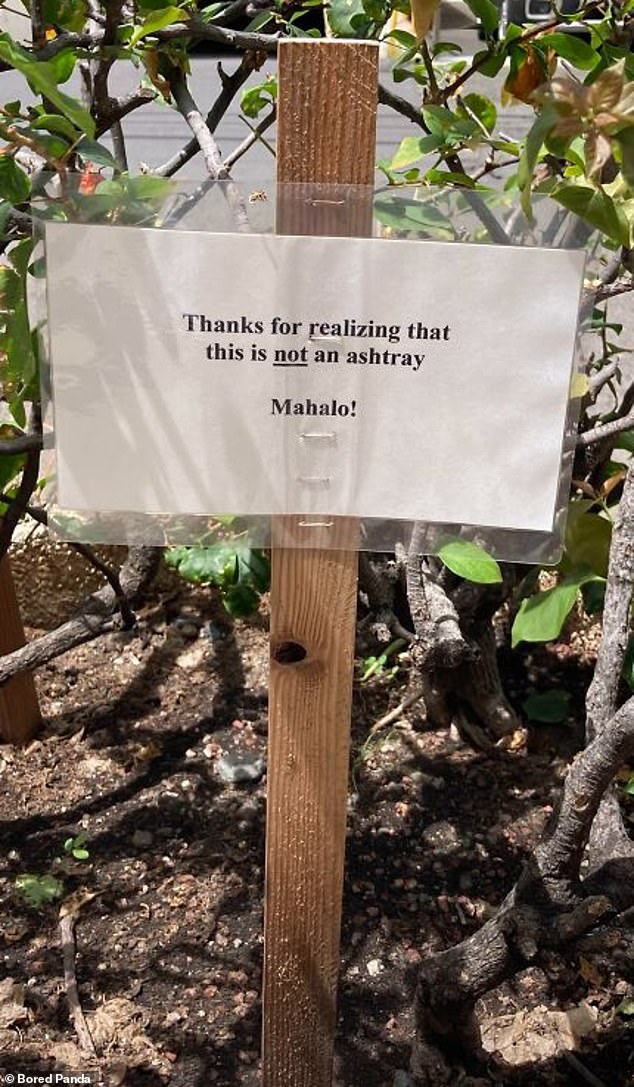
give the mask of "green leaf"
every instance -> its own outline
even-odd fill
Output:
[[[78,136],[78,131],[69,119],[59,114],[41,113],[35,120],[31,122],[31,128],[35,130],[44,130],[65,137],[70,143],[74,143]]]
[[[405,49],[414,51],[414,53],[418,51],[418,43],[415,35],[402,30],[396,29],[384,36],[383,41],[394,41]],[[399,62],[402,62],[402,58],[399,58]]]
[[[627,1017],[634,1016],[634,999],[624,999],[616,1008],[616,1013]]]
[[[623,176],[629,186],[634,190],[634,128],[630,127],[624,129],[617,133],[614,137],[620,151],[621,164]]]
[[[434,134],[421,137],[409,136],[404,138],[401,142],[389,164],[390,168],[396,170],[401,169],[414,163],[430,152],[438,149],[440,141]]]
[[[74,70],[77,59],[76,53],[71,49],[64,49],[57,54],[48,63],[54,76],[55,80],[58,85],[62,84],[68,81]]]
[[[553,688],[547,691],[531,694],[522,704],[522,708],[529,721],[550,724],[559,724],[567,719],[569,712],[570,693],[560,688]]]
[[[42,9],[42,19],[47,24],[54,24],[68,30],[77,32],[81,31],[88,16],[88,6],[85,0],[43,0]]]
[[[61,897],[64,891],[62,882],[50,875],[41,876],[25,873],[18,876],[15,881],[16,889],[21,893],[28,905],[34,908],[39,908]]]
[[[80,141],[76,148],[77,152],[81,155],[85,162],[91,162],[109,168],[116,169],[116,162],[113,156],[109,150],[101,144],[84,136]]]
[[[59,91],[56,70],[51,62],[37,61],[31,53],[21,47],[6,34],[0,34],[0,60],[24,75],[33,91],[46,99],[55,106],[81,130],[91,137],[95,135],[95,123],[89,112],[76,100]]]
[[[634,453],[634,429],[630,429],[622,432],[615,436],[614,444],[615,448],[626,450],[627,452]]]
[[[490,52],[486,50],[482,50],[474,56],[473,64],[477,64],[479,73],[489,78],[494,78],[503,68],[507,58],[505,51],[494,52]]]
[[[16,478],[21,470],[25,462],[25,457],[22,455],[12,456],[14,455],[0,455],[0,491],[5,491]]]
[[[584,572],[567,578],[552,588],[523,599],[512,626],[512,647],[514,648],[523,641],[530,642],[548,642],[556,639],[560,634],[566,619],[575,604],[580,587],[585,583],[594,579],[594,575]]]
[[[607,194],[604,190],[582,185],[566,185],[561,183],[552,190],[551,195],[557,202],[589,223],[619,245],[629,246],[630,227],[623,211]]]
[[[434,105],[429,105],[423,108],[422,113],[425,124],[431,133],[443,138],[454,125],[457,117],[450,110],[445,107]]]
[[[455,229],[450,219],[439,210],[431,201],[425,202],[391,195],[385,196],[380,195],[375,202],[375,214],[379,222],[400,232],[432,237],[439,240],[455,240]]]
[[[276,101],[277,95],[277,79],[271,78],[262,83],[249,88],[243,92],[241,99],[241,108],[246,117],[256,118],[262,110]]]
[[[598,58],[597,52],[581,37],[571,33],[551,32],[539,37],[540,46],[551,47],[559,57],[570,62],[575,67],[584,70],[590,70],[596,65]]]
[[[449,541],[439,549],[438,556],[446,567],[455,574],[468,580],[482,584],[494,584],[502,581],[502,575],[499,565],[496,560],[480,547],[470,542],[458,539]]]
[[[466,0],[468,6],[478,19],[487,35],[493,35],[499,26],[500,18],[500,9],[490,0]]]
[[[11,155],[0,155],[0,196],[12,204],[19,204],[28,200],[31,188],[31,184],[29,178],[15,162]]]
[[[547,136],[557,122],[558,114],[552,105],[548,105],[537,117],[526,138],[520,157],[517,174],[518,185],[521,193],[521,203],[522,209],[529,220],[532,220],[531,191],[533,176],[540,152]]]
[[[171,179],[148,175],[140,175],[127,179],[127,192],[132,199],[144,201],[145,200],[153,201],[165,199],[173,190],[173,184]],[[103,189],[104,184],[99,187],[99,193]]]
[[[488,134],[492,134],[495,129],[497,121],[497,111],[493,102],[485,96],[477,93],[472,93],[466,95],[458,101],[458,112],[464,112],[466,116],[472,115],[476,117]]]
[[[576,501],[569,504],[565,535],[565,562],[568,568],[587,568],[597,575],[603,578],[607,576],[609,553],[612,534],[612,524],[607,518],[600,515],[595,509],[593,513],[589,509],[590,503]]]
[[[184,9],[172,6],[168,6],[151,12],[146,16],[141,25],[136,27],[131,37],[129,45],[133,47],[143,38],[173,24],[187,21],[190,17],[190,13]]]
[[[240,583],[230,587],[224,596],[223,602],[226,609],[229,613],[236,618],[246,617],[254,613],[258,608],[260,600],[259,594],[250,586],[244,583]]]

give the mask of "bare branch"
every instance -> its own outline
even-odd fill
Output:
[[[593,295],[595,303],[607,300],[616,297],[634,290],[634,280],[631,275],[626,277],[621,277],[612,282],[601,286]]]
[[[246,31],[238,31],[220,26],[216,24],[206,22],[194,15],[187,23],[174,25],[157,32],[154,36],[160,41],[168,41],[177,40],[184,37],[191,37],[197,40],[207,40],[229,46],[233,46],[240,51],[249,51],[276,52],[278,42],[283,35],[279,34],[269,35]]]
[[[0,658],[0,685],[20,672],[37,668],[77,646],[93,640],[108,630],[114,629],[116,625],[112,620],[119,608],[119,600],[110,585],[90,596],[81,607],[77,616],[55,630]],[[151,581],[156,571],[160,555],[159,549],[147,548],[132,548],[118,575],[123,593],[133,606]]]
[[[603,424],[600,424],[578,435],[577,442],[577,447],[585,447],[601,441],[609,437],[612,437],[634,426],[634,409],[624,416]]]
[[[270,149],[270,146],[267,141],[261,141],[262,135],[268,128],[272,126],[276,119],[277,113],[276,107],[274,105],[269,114],[261,121],[259,125],[252,129],[249,136],[224,159],[224,166],[227,171],[245,154],[246,154],[252,145],[259,141],[263,142],[266,147]]]
[[[118,572],[106,563],[86,544],[74,541],[68,541],[68,546],[82,556],[94,568],[99,571],[112,588],[118,600],[124,627],[129,630],[135,625],[135,618],[131,608],[130,603],[123,590]],[[47,526],[49,520],[45,509],[28,505],[25,511],[28,515],[39,524]],[[10,498],[5,493],[0,493],[0,501],[9,502]]]
[[[120,120],[116,120],[112,125],[110,130],[113,149],[113,154],[117,165],[117,169],[121,172],[128,172],[128,160],[124,134]]]
[[[227,178],[228,174],[222,163],[220,152],[214,136],[208,128],[202,115],[190,93],[184,78],[180,77],[170,79],[170,85],[173,98],[179,110],[193,133],[202,153],[209,175],[216,180]]]
[[[592,400],[596,400],[599,392],[609,381],[619,373],[621,363],[618,357],[610,363],[602,368],[588,380],[589,392]]]
[[[109,99],[107,110],[98,118],[96,132],[98,136],[109,130],[113,125],[138,108],[157,98],[159,93],[151,88],[140,87],[134,92],[119,99]]]
[[[15,528],[26,509],[30,498],[37,485],[39,474],[40,450],[32,450],[27,453],[27,457],[16,496],[9,504],[0,523],[0,559],[4,557],[10,545],[13,533]]]
[[[611,548],[603,616],[603,632],[593,679],[587,694],[586,704],[587,714],[586,733],[588,740],[594,739],[604,728],[616,710],[619,684],[630,632],[630,611],[634,588],[634,468],[630,465],[618,509]]]
[[[210,133],[214,133],[236,94],[246,81],[255,67],[251,57],[243,57],[239,66],[228,76],[224,73],[220,64],[218,64],[218,71],[221,77],[221,90],[205,119],[205,124]],[[188,142],[177,154],[153,172],[160,176],[170,177],[195,156],[200,149],[199,141],[195,138]]]
[[[15,438],[5,439],[0,439],[0,455],[15,455],[42,450],[43,446],[42,436],[39,433],[21,434]]]
[[[511,240],[502,226],[478,193],[472,191],[466,184],[471,180],[464,167],[458,154],[446,155],[446,162],[452,172],[465,176],[465,187],[460,189],[463,196],[488,231],[492,241],[505,245],[511,244]],[[378,99],[380,103],[388,106],[414,123],[424,131],[428,131],[420,110],[415,106],[392,92],[382,84],[379,84]]]

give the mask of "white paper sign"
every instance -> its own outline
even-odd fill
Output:
[[[393,240],[211,234],[52,223],[45,229],[59,505],[68,509],[196,514],[306,513],[432,521],[549,531],[553,522],[584,260],[579,252]]]

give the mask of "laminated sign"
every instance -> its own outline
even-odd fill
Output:
[[[584,261],[583,252],[406,240],[197,233],[128,227],[47,223],[46,250],[58,506],[73,511],[134,511],[147,514],[322,514],[479,525],[540,532],[552,531],[558,493]]]

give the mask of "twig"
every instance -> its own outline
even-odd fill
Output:
[[[563,1056],[572,1069],[586,1081],[592,1087],[607,1087],[604,1081],[595,1076],[579,1059],[567,1050],[563,1050]]]
[[[608,300],[634,290],[634,280],[631,276],[628,278],[620,278],[611,283],[606,284],[602,286],[593,294],[594,303]]]
[[[222,70],[219,62],[218,67],[222,85],[220,93],[214,102],[204,122],[210,133],[214,133],[236,94],[244,84],[255,67],[251,60],[243,57],[239,66],[228,77]],[[195,137],[187,143],[183,148],[164,164],[152,172],[160,176],[170,177],[195,156],[200,151],[200,144]]]
[[[92,566],[101,573],[113,590],[119,603],[124,629],[132,629],[136,623],[136,618],[127,597],[122,588],[118,572],[106,563],[86,544],[74,541],[67,541],[69,547],[84,558]],[[40,525],[48,525],[48,516],[45,510],[28,505],[24,512]],[[11,501],[10,497],[0,492],[0,501],[7,502]]]
[[[464,176],[465,180],[464,188],[460,187],[460,192],[488,231],[492,241],[502,245],[511,245],[511,240],[506,232],[479,194],[468,188],[469,176],[457,154],[446,155],[445,160],[451,171]],[[428,132],[424,119],[420,111],[413,105],[392,92],[382,84],[379,84],[378,99],[380,103],[388,106],[420,127],[423,131]]]
[[[0,658],[0,686],[14,675],[26,670],[34,669],[80,645],[95,639],[107,630],[116,629],[112,619],[119,607],[119,601],[112,587],[108,585],[86,599],[80,609],[77,616],[55,630]],[[122,590],[133,607],[156,572],[160,556],[159,550],[152,548],[131,548],[119,575]]]
[[[208,127],[187,86],[185,79],[180,77],[170,79],[171,92],[177,107],[192,131],[203,156],[208,173],[215,180],[225,179],[228,175],[223,166],[219,149],[213,134]]]
[[[60,930],[62,949],[65,987],[70,1014],[81,1048],[92,1056],[97,1058],[97,1052],[81,1006],[76,973],[76,946],[74,929],[76,921],[76,913],[68,912],[60,917]]]
[[[112,125],[110,129],[114,156],[117,166],[118,171],[123,172],[128,172],[128,161],[124,135],[122,126],[120,120],[116,120]]]
[[[35,433],[22,434],[10,439],[0,439],[0,455],[15,455],[42,450],[43,444],[41,434]]]
[[[16,496],[9,504],[0,523],[0,559],[4,557],[10,545],[14,529],[25,511],[31,496],[37,485],[39,475],[40,453],[37,449],[27,453],[27,457]]]
[[[276,52],[279,40],[284,35],[278,34],[261,34],[256,32],[238,31],[220,26],[212,23],[207,23],[194,15],[187,23],[174,25],[157,32],[154,36],[160,41],[168,41],[177,40],[184,37],[192,37],[199,40],[209,40],[220,44],[232,46],[239,50],[244,51]]]
[[[594,674],[586,699],[587,721],[586,727],[588,741],[603,731],[616,709],[620,679],[627,646],[630,626],[630,609],[634,588],[634,474],[634,468],[630,466],[619,505],[610,554],[603,620],[603,631]]]
[[[260,123],[260,124],[252,129],[248,137],[224,159],[224,166],[228,172],[234,164],[247,152],[254,143],[261,141],[274,155],[274,152],[266,140],[262,140],[263,133],[275,122],[277,113],[276,107],[274,105],[271,111]]]
[[[434,103],[440,102],[440,92],[433,65],[432,59],[426,39],[423,39],[420,44],[421,54],[428,78],[431,95],[429,100]]]
[[[377,720],[371,727],[368,733],[368,739],[384,728],[398,720],[409,708],[422,698],[425,691],[421,688],[414,691],[400,702],[396,707]]]
[[[634,426],[634,411],[631,411],[627,414],[617,419],[596,426],[578,435],[577,442],[577,447],[585,447],[601,441],[606,438],[614,436]]]
[[[238,186],[231,180],[221,158],[218,146],[213,135],[207,126],[183,78],[178,76],[170,81],[173,96],[179,110],[183,115],[195,136],[201,149],[210,178],[215,181],[224,181],[223,192],[234,216],[237,230],[249,233],[248,213]]]
[[[616,358],[610,363],[597,372],[597,373],[588,379],[589,393],[592,400],[596,400],[599,392],[612,378],[616,376],[620,368],[620,359]]]

